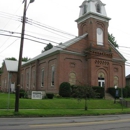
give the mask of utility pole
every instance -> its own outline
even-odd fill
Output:
[[[17,80],[16,87],[15,103],[15,112],[18,112],[19,110],[19,97],[20,85],[21,71],[22,57],[23,50],[24,38],[25,29],[26,15],[27,1],[27,0],[22,1],[24,2],[24,9],[23,13],[22,26],[21,40],[20,45],[19,57],[18,66]]]

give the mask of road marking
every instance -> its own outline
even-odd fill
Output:
[[[69,123],[63,123],[49,124],[40,124],[28,125],[33,128],[40,127],[59,127],[63,126],[61,127],[66,126],[76,126],[89,125],[102,124],[115,123],[126,122],[130,122],[130,119],[124,119],[120,120],[114,120],[100,121],[86,122],[79,122],[75,123],[77,122]]]

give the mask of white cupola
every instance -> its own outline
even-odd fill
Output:
[[[85,0],[80,7],[80,12],[79,17],[76,21],[77,23],[78,21],[78,23],[83,21],[88,18],[93,17],[98,18],[96,17],[103,19],[109,20],[111,19],[107,17],[107,14],[105,8],[105,4],[104,4],[99,0]]]

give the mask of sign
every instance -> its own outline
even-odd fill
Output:
[[[42,99],[42,92],[40,91],[32,91],[32,99]]]

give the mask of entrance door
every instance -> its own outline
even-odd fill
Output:
[[[105,79],[103,78],[98,78],[98,86],[103,87],[105,86]]]

